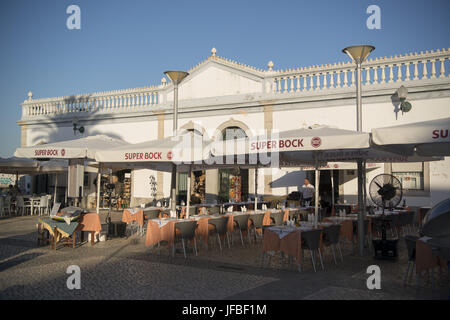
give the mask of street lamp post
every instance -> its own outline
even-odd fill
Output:
[[[351,46],[343,49],[342,51],[348,55],[356,64],[357,82],[356,87],[357,113],[357,131],[362,132],[362,99],[361,88],[362,84],[361,77],[361,65],[375,48],[375,47],[368,45],[358,45],[356,46]],[[358,182],[358,208],[359,212],[358,217],[358,236],[360,255],[364,256],[364,231],[365,205],[365,200],[363,194],[364,187],[365,185],[363,169],[364,169],[362,160],[357,160]]]
[[[178,85],[185,77],[189,75],[187,72],[181,71],[166,71],[165,73],[170,79],[173,83],[174,89],[173,114],[173,136],[177,136],[178,124]],[[176,213],[176,197],[177,175],[177,169],[175,164],[172,165],[171,184],[171,211]]]

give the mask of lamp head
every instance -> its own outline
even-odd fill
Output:
[[[350,46],[343,49],[342,52],[347,54],[350,58],[358,64],[360,64],[364,62],[372,51],[376,48],[375,47],[370,45],[357,45],[355,46]]]
[[[182,71],[165,71],[164,74],[165,74],[171,79],[174,84],[179,84],[183,79],[189,75],[189,73]]]
[[[407,88],[402,85],[397,91],[397,95],[399,99],[403,101],[406,100],[408,92]]]

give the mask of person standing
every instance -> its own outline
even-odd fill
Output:
[[[310,205],[312,204],[312,200],[314,196],[315,189],[314,187],[310,182],[308,178],[305,178],[304,180],[304,184],[301,189],[302,197],[303,197],[303,201]]]

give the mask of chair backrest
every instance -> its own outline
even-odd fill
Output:
[[[307,246],[310,250],[315,250],[319,249],[320,243],[321,230],[313,230],[309,231],[305,231],[301,233],[301,236],[302,238],[305,242]]]
[[[24,200],[22,196],[17,196],[16,198],[18,208],[19,207],[24,207]]]
[[[408,253],[408,260],[411,261],[415,261],[416,247],[416,242],[419,237],[410,235],[407,235],[404,237]]]
[[[252,222],[254,227],[257,228],[262,228],[263,221],[265,214],[263,213],[259,213],[257,214],[253,214],[249,216],[249,218]]]
[[[290,210],[289,213],[289,219],[292,220],[294,219],[294,217],[298,216],[299,212],[298,210]]]
[[[248,228],[248,224],[249,216],[251,215],[247,214],[242,214],[244,215],[237,215],[233,217],[234,221],[238,226],[240,230],[247,230]]]
[[[195,207],[190,206],[189,209],[189,215],[196,215],[197,213],[197,208]]]
[[[48,207],[49,200],[47,196],[48,195],[43,195],[45,196],[41,196],[40,199],[39,207]]]
[[[182,238],[190,239],[195,237],[195,231],[197,226],[197,222],[195,221],[185,221],[181,222],[177,222],[175,225],[175,228],[179,230]]]
[[[340,224],[336,224],[323,229],[323,231],[325,235],[327,240],[332,244],[337,244],[339,241],[340,232],[341,226]]]
[[[147,218],[150,219],[157,219],[159,216],[160,212],[161,211],[157,209],[154,209],[150,210],[144,210],[144,212]]]
[[[5,206],[9,206],[11,202],[11,196],[6,196],[4,199]]]
[[[219,206],[214,206],[210,207],[209,211],[210,215],[215,215],[220,213],[220,209]]]
[[[223,217],[217,218],[213,218],[208,220],[208,223],[215,226],[217,233],[222,234],[226,234],[227,232],[227,227],[229,219],[228,215]]]
[[[270,217],[274,220],[274,224],[277,226],[281,226],[283,223],[284,212],[272,212],[270,215]]]

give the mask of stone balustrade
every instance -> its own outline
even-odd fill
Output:
[[[442,49],[444,50],[429,51],[399,56],[369,59],[362,65],[362,85],[375,85],[387,83],[394,83],[408,81],[441,78],[448,77],[448,69],[445,65],[449,62],[450,49]],[[316,90],[321,90],[333,88],[345,88],[355,86],[356,80],[355,64],[350,61],[343,63],[336,63],[331,65],[307,67],[281,71],[274,71],[271,77],[270,86],[269,90],[276,94],[281,93],[304,92]]]
[[[77,113],[115,112],[122,112],[154,106],[160,103],[160,92],[164,85],[157,87],[150,87],[129,89],[70,96],[49,98],[33,100],[31,95],[22,105],[22,119],[31,117],[44,115],[53,116],[62,114]]]
[[[56,116],[66,114],[82,113],[87,114],[116,112],[144,111],[157,105],[162,105],[166,99],[164,98],[170,88],[163,79],[162,85],[157,86],[120,90],[71,96],[39,99],[33,99],[31,92],[28,99],[22,103],[22,120],[28,120],[44,116]],[[289,94],[299,94],[321,90],[325,94],[332,89],[354,87],[356,81],[355,66],[353,62],[338,63],[285,70],[272,70],[273,65],[271,61],[268,70],[252,68],[218,57],[214,54],[206,60],[222,61],[227,64],[232,64],[239,68],[248,69],[261,79],[263,91],[254,94],[272,95]],[[450,49],[436,50],[390,57],[368,59],[362,66],[362,86],[374,86],[389,83],[400,83],[410,81],[419,81],[449,77],[448,67],[450,54]],[[192,70],[200,67],[196,66]]]

